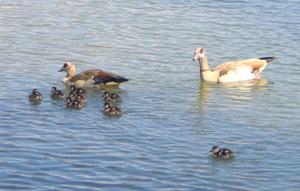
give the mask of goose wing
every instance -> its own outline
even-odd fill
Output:
[[[102,71],[100,72],[96,75],[95,75],[93,79],[95,82],[95,84],[108,83],[110,82],[117,83],[117,84],[123,82],[128,81],[128,79],[124,77],[118,75],[114,73],[105,71]]]
[[[112,82],[117,83],[117,84],[128,80],[127,78],[123,77],[111,72],[105,71],[98,69],[88,69],[90,70],[86,70],[74,76],[70,79],[70,82],[75,82],[79,80],[88,81],[88,80],[93,79],[95,84],[107,83]]]
[[[251,67],[252,71],[252,73],[254,72],[258,72],[258,73],[262,72],[268,63],[275,59],[274,57],[265,57],[261,58],[249,59],[235,61],[227,62],[219,65],[213,70],[217,70],[220,71],[220,75],[224,75],[228,73],[230,70],[234,70],[239,67]]]
[[[70,82],[75,82],[79,80],[83,80],[86,81],[93,78],[95,76],[102,72],[102,70],[96,69],[90,69],[86,70],[74,76],[70,79]]]

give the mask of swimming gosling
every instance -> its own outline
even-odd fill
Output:
[[[105,91],[103,95],[105,103],[106,102],[120,102],[121,100],[121,98],[118,94],[114,93],[110,93],[106,91]]]
[[[64,99],[64,94],[60,89],[59,91],[56,87],[52,87],[51,90],[51,98],[54,99]]]
[[[30,101],[34,103],[38,103],[42,101],[42,94],[40,92],[39,93],[37,89],[33,89],[32,92],[28,97]]]
[[[105,115],[112,116],[118,116],[122,115],[122,110],[118,107],[109,105],[111,104],[109,103],[105,103],[104,106],[103,112]]]
[[[234,157],[234,155],[233,151],[229,150],[231,149],[224,148],[220,148],[217,146],[213,146],[211,150],[209,151],[211,152],[213,157],[220,160],[224,160],[229,159],[233,157]]]

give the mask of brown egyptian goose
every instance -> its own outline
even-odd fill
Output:
[[[256,79],[260,79],[260,73],[264,70],[268,63],[269,63],[275,59],[275,57],[266,57],[242,60],[226,62],[217,66],[213,69],[209,68],[207,56],[203,48],[197,48],[195,51],[193,61],[198,60],[200,67],[200,76],[202,80],[212,82],[217,82],[224,83],[240,81],[247,80]]]
[[[99,86],[97,87],[110,86],[118,86],[119,84],[128,80],[127,78],[120,76],[116,74],[98,69],[90,69],[83,71],[80,73],[76,74],[76,69],[74,64],[69,62],[66,62],[59,71],[64,71],[68,74],[62,79],[63,83],[68,86],[74,85],[77,87],[89,88]]]

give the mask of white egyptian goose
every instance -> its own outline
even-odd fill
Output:
[[[101,87],[106,86],[118,86],[119,84],[128,80],[127,78],[120,76],[116,74],[98,69],[90,69],[83,71],[80,73],[76,74],[76,69],[74,64],[69,62],[66,62],[59,71],[61,72],[64,71],[68,74],[62,79],[63,83],[67,86],[75,85],[77,87],[82,87],[87,88],[96,87],[97,85]]]
[[[200,67],[200,76],[202,80],[212,82],[217,82],[224,83],[240,81],[247,80],[256,79],[260,79],[260,74],[264,69],[267,65],[269,63],[275,59],[275,57],[266,57],[242,60],[226,62],[217,66],[213,69],[210,69],[205,51],[203,48],[197,48],[195,51],[193,61],[198,60]]]

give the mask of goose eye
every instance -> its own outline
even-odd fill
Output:
[[[200,51],[200,53],[203,53],[203,48],[201,48]]]
[[[67,63],[64,63],[63,67],[65,68],[69,65]]]

